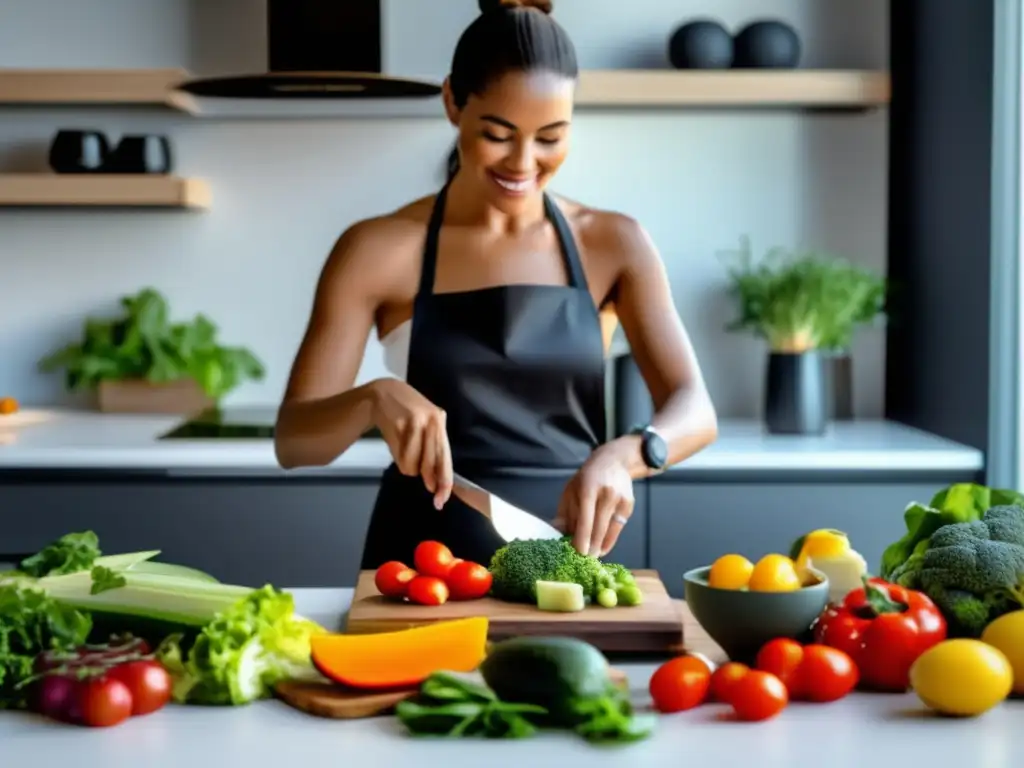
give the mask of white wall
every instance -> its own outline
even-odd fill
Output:
[[[180,174],[208,178],[215,198],[210,212],[0,211],[0,391],[34,404],[65,399],[59,378],[35,373],[38,357],[77,334],[84,314],[110,312],[118,296],[152,284],[169,296],[175,316],[205,311],[220,325],[225,342],[249,344],[269,365],[268,379],[236,391],[232,402],[270,402],[279,397],[308,312],[315,279],[332,241],[347,224],[435,189],[453,136],[450,126],[432,119],[207,121],[147,112],[0,109],[0,170],[43,170],[48,140],[58,127],[98,127],[114,136],[131,131],[167,132],[173,139]],[[759,251],[775,245],[827,247],[877,269],[884,268],[886,189],[886,111],[850,115],[689,111],[582,113],[576,119],[573,153],[553,188],[560,193],[637,216],[652,233],[667,263],[679,311],[693,336],[716,401],[724,416],[756,416],[760,411],[763,351],[759,344],[721,330],[730,314],[717,250],[732,248],[747,233]],[[111,67],[186,66],[199,75],[265,69],[263,0],[0,0],[0,67]],[[720,19],[733,26],[756,17],[777,16],[795,25],[804,39],[806,66],[882,68],[887,64],[886,0],[632,0],[559,0],[556,13],[575,38],[584,68],[664,66],[666,39],[678,23],[714,5]],[[408,11],[423,0],[387,0],[387,70],[397,73],[443,77],[455,39],[476,11],[476,0],[431,0],[430,28]],[[875,332],[864,335],[856,346],[856,411],[861,416],[881,415],[884,340]],[[359,380],[383,374],[379,348],[372,339]]]

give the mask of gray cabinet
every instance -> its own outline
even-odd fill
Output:
[[[661,479],[650,484],[650,567],[658,570],[671,595],[682,598],[684,571],[710,564],[720,555],[737,552],[753,560],[772,552],[787,554],[794,539],[816,528],[835,528],[848,533],[855,548],[867,558],[869,569],[878,569],[883,548],[904,534],[903,510],[911,500],[929,501],[937,489],[936,484],[789,483],[690,483]]]
[[[161,549],[161,559],[200,568],[226,582],[257,585],[355,587],[365,539],[379,484],[378,477],[346,477],[325,481],[209,478],[205,479],[134,478],[127,476],[100,481],[0,482],[0,505],[5,523],[0,529],[0,556],[33,552],[69,531],[95,530],[106,553]],[[647,567],[647,485],[636,484],[636,509],[609,558],[632,568]],[[564,481],[531,484],[531,495],[556,504]],[[512,483],[496,483],[493,491],[511,499],[516,496]],[[531,509],[525,500],[516,500]]]
[[[97,533],[105,553],[161,549],[161,559],[202,569],[227,582],[258,586],[267,583],[296,587],[314,586],[353,587],[358,573],[364,541],[379,481],[347,479],[341,482],[219,480],[203,481],[140,481],[120,479],[107,482],[44,484],[0,483],[0,506],[5,521],[0,531],[0,555],[34,551],[67,532],[91,529]]]

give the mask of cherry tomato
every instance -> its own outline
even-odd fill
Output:
[[[796,698],[800,695],[803,684],[800,668],[804,657],[804,649],[802,645],[794,640],[786,638],[777,638],[766,643],[757,654],[755,665],[756,669],[770,673],[782,681],[786,687],[791,698]]]
[[[390,561],[383,564],[376,570],[374,579],[376,588],[383,596],[391,598],[401,598],[406,596],[409,583],[418,575],[415,570],[398,561]]]
[[[424,541],[417,546],[414,552],[414,565],[417,572],[422,575],[442,579],[446,578],[454,563],[455,558],[449,548],[440,542],[432,541]]]
[[[777,677],[771,673],[755,669],[742,676],[732,688],[730,704],[739,720],[753,722],[766,720],[779,714],[788,705],[789,697],[785,684]]]
[[[800,678],[802,682],[801,697],[811,702],[830,702],[843,698],[853,690],[859,681],[859,670],[849,655],[841,650],[821,645],[814,644],[803,647],[803,660],[800,667]]]
[[[744,664],[735,662],[726,662],[713,673],[711,680],[711,695],[718,701],[725,703],[730,703],[733,690],[737,681],[743,677],[750,669]]]
[[[700,705],[706,701],[711,682],[711,671],[705,662],[693,656],[681,656],[664,663],[654,673],[649,682],[649,691],[656,709],[662,713],[670,713],[688,710]]]
[[[485,566],[476,563],[465,561],[459,561],[450,570],[446,579],[446,583],[450,591],[451,600],[467,600],[478,599],[486,596],[492,586],[493,576]]]
[[[109,676],[104,676],[86,681],[80,690],[80,715],[82,723],[94,727],[107,727],[116,725],[131,717],[133,706],[132,695],[127,686],[121,681]]]
[[[407,595],[411,601],[422,605],[437,606],[447,602],[449,595],[449,589],[442,579],[436,577],[417,575],[409,584]]]
[[[143,715],[159,710],[171,699],[171,677],[164,667],[156,660],[137,660],[120,664],[108,671],[108,676],[125,684],[129,690],[133,703],[131,716]]]

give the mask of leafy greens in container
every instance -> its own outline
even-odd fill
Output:
[[[261,380],[265,374],[263,364],[251,351],[243,347],[224,346],[217,342],[218,327],[207,317],[199,313],[189,322],[172,323],[167,300],[153,288],[145,288],[135,295],[121,297],[122,316],[108,319],[89,318],[85,322],[81,341],[69,344],[42,359],[38,366],[44,373],[64,369],[66,387],[71,390],[96,388],[102,381],[146,381],[152,383],[165,383],[192,378],[211,398],[219,399],[247,380]]]
[[[884,313],[887,288],[885,279],[838,258],[827,258],[814,252],[792,253],[780,248],[771,249],[759,263],[752,256],[749,238],[742,238],[740,250],[722,256],[727,261],[731,295],[737,304],[738,315],[726,328],[730,331],[747,331],[766,340],[772,353],[800,353],[814,350],[843,351],[848,349],[857,328],[869,324]]]

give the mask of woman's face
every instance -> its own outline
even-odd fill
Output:
[[[541,191],[563,163],[568,153],[575,83],[572,79],[549,73],[511,72],[491,83],[482,95],[472,95],[461,112],[454,104],[446,83],[445,100],[449,118],[458,129],[461,160],[460,175],[465,175],[479,186],[481,196],[500,210],[513,214]]]

